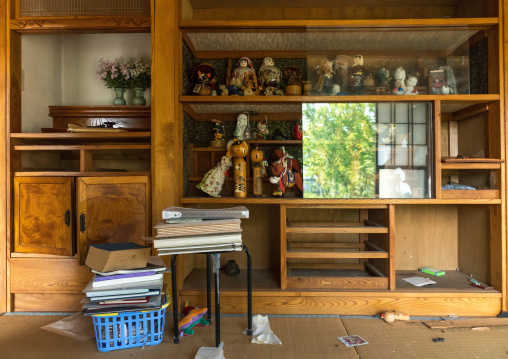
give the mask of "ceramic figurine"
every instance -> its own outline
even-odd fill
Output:
[[[191,79],[195,84],[193,91],[193,93],[200,95],[211,95],[216,89],[217,78],[215,75],[215,69],[213,65],[207,63],[203,63],[194,67],[191,73]]]
[[[222,157],[221,162],[217,164],[214,168],[210,170],[206,173],[201,181],[196,187],[206,193],[213,197],[220,197],[220,193],[222,189],[224,182],[229,170],[233,165],[232,157],[226,155]]]
[[[333,73],[334,75],[333,66],[333,61],[329,59],[324,59],[321,64],[316,67],[316,70],[319,76],[317,83],[313,86],[314,90],[328,94],[333,90]]]
[[[381,93],[387,90],[387,87],[391,79],[390,77],[390,73],[386,66],[382,66],[378,71],[376,75],[375,84],[377,93]]]
[[[256,91],[258,87],[258,83],[256,73],[253,67],[252,63],[250,59],[246,57],[243,57],[238,60],[236,67],[232,72],[232,77],[229,84],[234,86],[240,89],[250,88],[252,91]]]
[[[228,147],[228,156],[234,157],[234,180],[235,186],[234,193],[235,197],[240,198],[244,198],[247,196],[246,179],[246,162],[244,158],[248,153],[248,144],[244,141],[233,141]]]
[[[307,96],[308,95],[310,95],[310,91],[312,90],[312,85],[308,82],[310,81],[302,81],[303,92],[304,92],[303,94]]]
[[[251,151],[251,160],[253,164],[253,172],[252,176],[253,184],[253,197],[262,197],[262,167],[260,163],[262,162],[264,157],[263,152],[259,149],[259,145],[256,143]]]
[[[249,126],[248,120],[248,116],[246,113],[242,113],[237,116],[237,120],[236,127],[233,133],[233,135],[236,139],[242,141],[240,140],[248,139],[245,137],[250,137],[250,133],[246,135],[249,131],[248,124]]]
[[[441,94],[446,95],[452,94],[454,93],[452,89],[452,88],[447,85],[443,85],[441,88]]]
[[[292,131],[292,135],[294,140],[301,140],[303,136],[301,121],[297,121],[293,126]]]
[[[265,57],[262,65],[258,72],[258,81],[261,88],[265,95],[275,95],[277,90],[280,86],[280,84],[282,77],[282,73],[280,69],[274,66],[274,60],[270,57]]]
[[[394,77],[394,87],[392,91],[392,93],[396,95],[400,95],[404,94],[405,88],[405,82],[406,74],[405,70],[401,67],[399,67],[395,70]]]
[[[350,68],[349,88],[352,95],[364,95],[364,82],[363,84],[364,78],[368,75],[367,70],[364,66],[364,61],[362,55],[354,55],[354,65]]]
[[[226,146],[224,125],[223,127],[221,121],[213,119],[212,118],[212,122],[214,122],[213,132],[214,138],[215,139],[211,141],[210,146],[213,147],[224,147]]]
[[[333,70],[334,70],[333,80],[334,84],[336,84],[343,88],[347,85],[348,74],[349,68],[349,57],[344,55],[340,55],[335,57]]]
[[[416,88],[417,82],[417,78],[413,76],[409,76],[406,82],[406,87],[404,91],[404,94],[407,95],[418,95],[418,92]]]
[[[301,77],[299,68],[294,66],[290,66],[285,69],[284,73],[286,82],[286,95],[301,95]]]
[[[295,159],[286,152],[284,147],[282,147],[273,151],[270,157],[270,164],[267,168],[267,172],[270,176],[270,183],[274,184],[275,188],[272,196],[277,197],[285,197],[285,189],[296,185],[301,193],[303,190],[303,181],[301,175],[301,168],[297,160]]]
[[[257,125],[257,139],[268,139],[269,131],[267,127],[267,125],[265,121],[259,121]]]

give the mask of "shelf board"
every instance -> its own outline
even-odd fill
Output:
[[[343,224],[339,222],[333,224],[329,223],[322,225],[318,222],[289,222],[286,228],[286,233],[311,233],[315,234],[320,233],[367,233],[388,233],[388,228],[384,226],[380,226],[368,225],[361,223],[352,224],[348,223]]]
[[[466,95],[402,95],[398,96],[392,95],[379,95],[347,96],[179,96],[180,103],[197,104],[230,104],[234,105],[239,104],[291,104],[314,103],[357,103],[380,102],[429,102],[439,100],[453,101],[457,102],[488,103],[500,100],[500,94],[468,94]]]
[[[109,145],[111,144],[104,145],[98,144],[96,145],[17,145],[13,146],[13,149],[19,151],[68,151],[91,150],[150,150],[151,146],[149,145],[128,144],[118,145]]]
[[[286,252],[286,258],[313,259],[366,259],[375,258],[382,259],[386,259],[390,256],[387,252],[371,251],[334,251],[336,252],[326,251],[321,252],[319,251],[298,251],[290,250]]]
[[[483,289],[474,287],[469,285],[468,275],[456,270],[445,270],[445,276],[435,276],[423,273],[416,270],[396,270],[396,290],[412,290],[420,292],[445,292],[449,290],[465,292],[483,293],[487,294],[500,293],[494,289]],[[401,279],[413,276],[416,276],[428,278],[436,282],[436,284],[428,285],[420,287],[417,287]]]
[[[150,172],[133,172],[121,171],[109,172],[105,171],[99,172],[90,172],[68,171],[20,171],[18,172],[14,172],[14,177],[42,177],[40,176],[53,177],[57,176],[60,177],[103,177],[126,176],[150,176]]]
[[[500,170],[502,164],[500,163],[486,163],[488,162],[483,163],[477,162],[479,163],[471,163],[463,162],[461,163],[441,163],[441,169],[444,170]]]
[[[462,200],[466,199],[471,200],[495,200],[500,199],[500,191],[495,189],[481,189],[477,190],[441,190],[441,198],[443,199]]]
[[[381,205],[391,204],[417,204],[426,205],[430,204],[434,205],[439,204],[482,204],[486,205],[501,204],[501,199],[497,198],[463,198],[441,199],[305,199],[300,197],[286,198],[265,197],[259,198],[248,197],[246,198],[224,197],[217,198],[211,197],[185,197],[180,199],[180,204],[235,204],[239,205],[254,204],[272,204],[277,205],[281,204],[292,205],[355,205],[363,204],[368,205],[383,204]]]
[[[197,21],[190,20],[186,21],[179,21],[179,27],[183,30],[194,30],[203,29],[209,32],[219,31],[250,32],[254,29],[267,31],[272,31],[280,29],[291,30],[337,29],[360,28],[377,28],[370,31],[375,31],[381,28],[387,28],[396,29],[400,28],[419,29],[425,31],[429,29],[442,28],[464,28],[487,29],[500,23],[498,17],[487,17],[485,18],[454,18],[432,19],[377,19],[355,20],[235,20],[223,21],[219,20]]]
[[[72,133],[68,132],[62,133],[53,132],[49,133],[11,133],[10,135],[11,139],[34,140],[41,140],[62,141],[69,140],[73,141],[80,140],[84,141],[89,140],[120,140],[127,141],[135,139],[151,139],[151,132],[147,131],[141,132],[129,132],[107,133]]]

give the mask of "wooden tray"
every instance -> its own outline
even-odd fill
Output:
[[[503,163],[506,161],[502,159],[481,158],[467,158],[447,157],[442,157],[441,160],[442,163]]]

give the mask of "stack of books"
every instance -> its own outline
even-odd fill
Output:
[[[153,247],[158,250],[158,256],[167,255],[171,255],[183,253],[197,253],[227,251],[238,251],[242,250],[241,222],[239,218],[248,218],[249,213],[247,207],[238,207],[226,209],[213,210],[209,209],[193,209],[174,207],[170,207],[163,212],[163,218],[167,218],[155,226],[157,233],[155,237],[145,238],[153,243]]]
[[[105,272],[92,268],[91,271],[95,275],[83,291],[86,297],[83,301],[83,315],[115,313],[119,312],[136,311],[152,309],[160,309],[164,303],[163,280],[163,273],[169,270],[158,256],[146,257],[144,267],[138,268],[126,268],[129,264],[123,263],[122,268]],[[87,263],[91,263],[98,264],[97,258],[88,258],[94,255],[94,251],[90,251],[87,257]]]

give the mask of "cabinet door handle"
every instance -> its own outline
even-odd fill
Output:
[[[84,213],[81,213],[80,218],[80,230],[83,234],[85,231],[85,217]]]
[[[70,210],[68,209],[65,214],[65,223],[69,228],[70,226]]]

